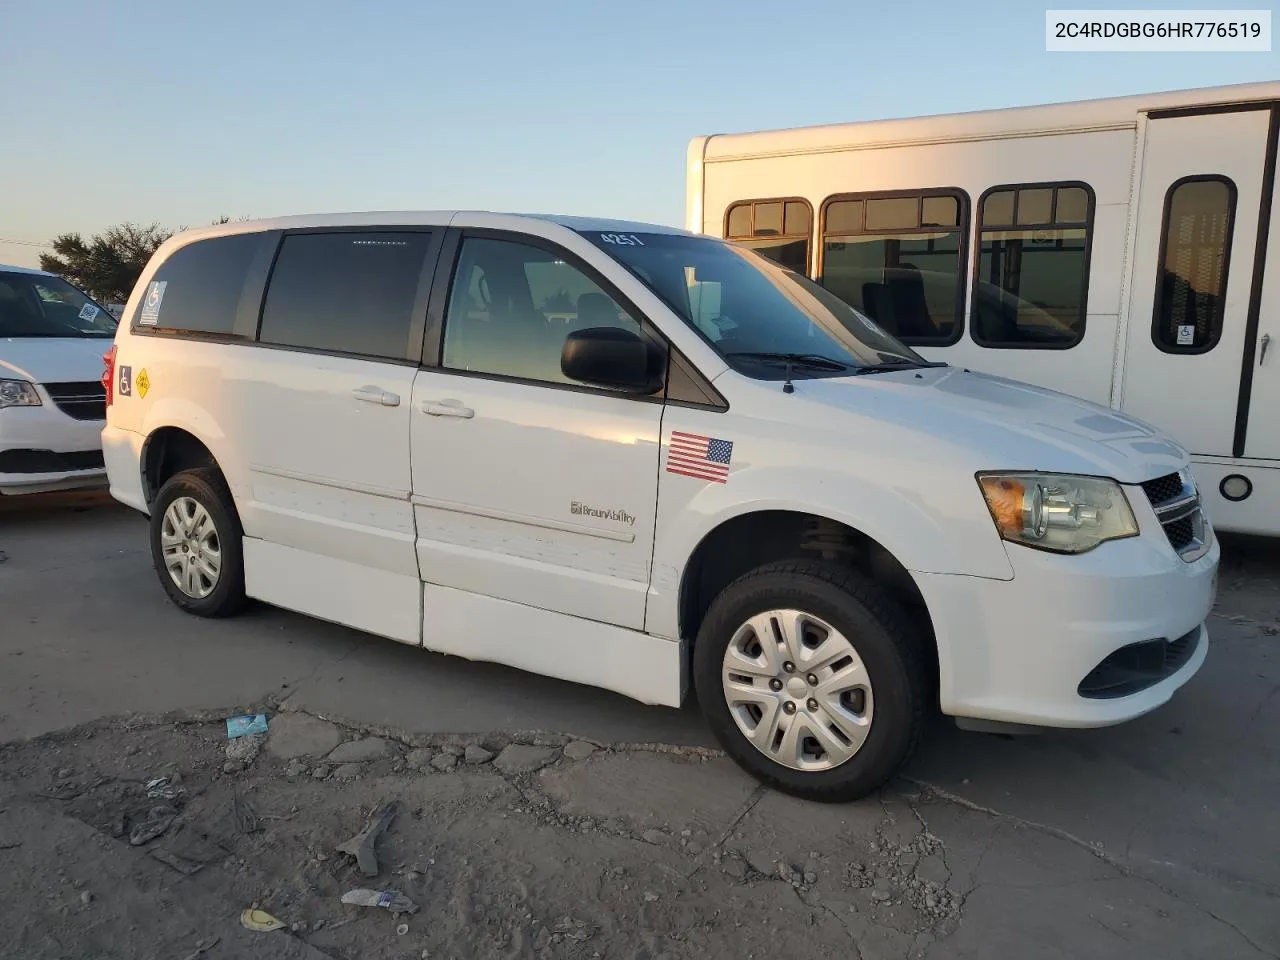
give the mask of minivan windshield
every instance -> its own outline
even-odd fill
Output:
[[[69,283],[55,276],[44,274],[0,271],[0,338],[112,338],[116,330],[116,321],[107,311]]]
[[[828,377],[932,365],[877,325],[873,321],[815,283],[750,250],[714,239],[677,234],[582,231],[582,235],[623,265],[681,316],[736,370],[757,379]]]

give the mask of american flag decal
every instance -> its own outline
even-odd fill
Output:
[[[727,482],[733,447],[732,441],[673,431],[667,455],[666,468],[667,472],[723,484]]]

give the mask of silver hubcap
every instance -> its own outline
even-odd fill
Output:
[[[221,568],[220,539],[210,514],[199,502],[189,497],[181,497],[171,502],[163,517],[161,532],[161,545],[164,563],[174,584],[188,597],[199,599],[206,597],[217,587]]]
[[[736,630],[723,658],[722,687],[731,715],[744,736],[766,757],[791,769],[814,772],[832,769],[853,757],[865,742],[873,720],[872,688],[866,668],[852,644],[834,627],[815,617],[797,610],[773,610],[754,616]]]

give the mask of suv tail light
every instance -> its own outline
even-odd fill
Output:
[[[105,392],[105,402],[107,406],[111,406],[113,401],[115,374],[115,367],[117,347],[113,344],[109,350],[103,354],[104,371],[101,378],[101,383]]]

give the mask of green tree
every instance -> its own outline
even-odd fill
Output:
[[[165,229],[154,223],[148,226],[127,223],[112,227],[86,240],[78,233],[61,234],[50,245],[54,252],[50,254],[42,253],[39,258],[41,268],[64,277],[104,303],[125,303],[142,271],[158,247],[173,234],[187,228],[179,227],[177,231]],[[218,225],[251,218],[222,216],[212,223]]]
[[[51,244],[53,254],[42,253],[39,258],[41,268],[64,277],[104,303],[125,301],[154,251],[173,233],[155,224],[144,226],[128,223],[112,227],[85,240],[78,232],[59,235]]]

